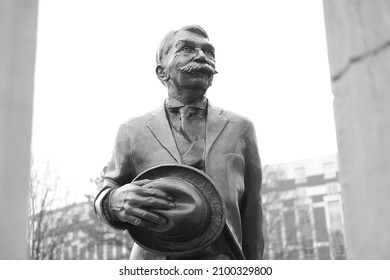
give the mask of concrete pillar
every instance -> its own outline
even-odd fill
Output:
[[[348,259],[390,259],[390,0],[323,0],[332,85],[340,167],[340,178],[343,188],[344,213],[346,230],[347,254]]]
[[[36,43],[37,9],[38,0],[0,0],[0,228],[0,259],[27,259],[27,218],[30,154],[32,122],[34,68]]]

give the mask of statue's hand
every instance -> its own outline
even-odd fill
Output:
[[[154,181],[148,180],[140,180],[122,186],[114,190],[111,196],[110,201],[111,211],[115,218],[123,222],[126,222],[137,226],[146,227],[154,227],[158,225],[163,225],[168,222],[165,218],[152,211],[155,210],[161,210],[170,209],[175,207],[171,197],[163,191],[155,188],[142,187]]]

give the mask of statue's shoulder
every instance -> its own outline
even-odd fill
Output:
[[[252,122],[247,117],[237,113],[224,109],[218,107],[213,105],[210,105],[211,110],[219,111],[219,115],[233,123],[236,123],[242,125],[251,125]]]
[[[160,106],[160,107],[154,110],[139,116],[134,117],[130,118],[121,124],[120,129],[125,130],[131,130],[133,131],[138,129],[142,129],[153,119],[157,116],[162,113],[164,113],[164,106]]]

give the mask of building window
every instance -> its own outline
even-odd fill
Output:
[[[93,260],[96,259],[95,254],[95,248],[96,248],[95,244],[91,242],[91,243],[88,244],[87,251],[88,255],[87,253],[87,259]]]
[[[328,203],[329,218],[330,224],[330,228],[332,230],[330,231],[343,229],[342,214],[341,204],[340,201],[336,200],[338,201],[332,201]]]
[[[103,245],[102,244],[98,244],[97,247],[97,259],[99,260],[103,260],[104,258],[104,252]]]
[[[76,245],[72,245],[71,250],[71,259],[78,259],[78,249]]]
[[[336,170],[335,163],[333,162],[327,162],[329,163],[324,163],[323,165],[324,179],[328,179],[335,178],[336,176]]]
[[[294,169],[295,179],[295,183],[298,184],[307,182],[306,174],[305,169],[304,167],[298,167],[300,168],[296,168]]]
[[[79,259],[81,260],[85,260],[86,258],[86,246],[84,245],[82,245],[80,249]]]
[[[69,260],[69,252],[68,248],[65,248],[63,251],[63,259],[65,260]]]
[[[281,213],[279,209],[275,210],[273,210],[268,212],[268,220],[267,225],[269,241],[269,247],[270,255],[272,259],[283,259],[284,252],[283,248],[282,225],[282,218]]]
[[[295,212],[294,210],[284,211],[285,236],[286,245],[286,249],[291,250],[291,248],[295,248],[298,244],[297,234],[296,221]]]
[[[119,260],[123,259],[123,251],[122,246],[121,244],[117,244],[115,245],[116,249],[116,259]]]
[[[329,218],[331,237],[331,252],[334,259],[346,259],[346,255],[344,235],[342,215],[342,209],[340,201],[332,201],[328,203]]]
[[[301,239],[301,243],[303,255],[304,260],[305,259],[313,259],[315,258],[314,251],[314,247],[313,234],[314,230],[311,223],[310,213],[310,209],[309,206],[305,205],[306,206],[300,206],[298,209],[299,224]]]
[[[107,245],[106,249],[107,251],[107,259],[110,260],[114,259],[114,244],[111,242],[110,241]]]

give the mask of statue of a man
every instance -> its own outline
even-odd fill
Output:
[[[168,89],[168,97],[163,105],[155,111],[130,120],[122,124],[118,132],[112,158],[107,169],[103,186],[95,201],[95,210],[100,219],[116,229],[125,229],[127,224],[142,227],[153,227],[167,223],[166,219],[153,210],[175,208],[175,203],[169,195],[161,190],[144,187],[151,181],[145,180],[132,182],[135,177],[145,170],[163,164],[182,164],[194,167],[205,172],[214,182],[221,193],[226,206],[226,223],[224,231],[210,246],[193,255],[173,258],[177,259],[239,259],[239,255],[247,259],[262,259],[264,244],[262,230],[262,211],[260,191],[261,185],[261,167],[253,124],[247,119],[231,112],[213,106],[205,96],[207,89],[212,85],[213,75],[217,73],[215,69],[215,51],[204,29],[196,25],[190,25],[169,33],[165,36],[157,52],[156,76]],[[135,244],[130,259],[174,259],[147,250]]]

